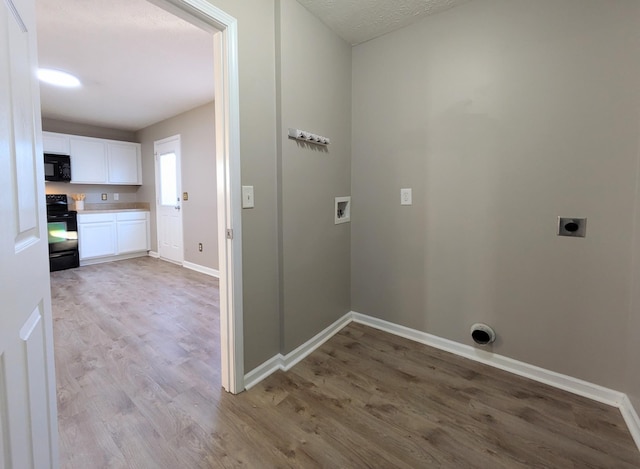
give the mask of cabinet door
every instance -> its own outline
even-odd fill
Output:
[[[111,256],[116,254],[116,236],[115,221],[102,221],[104,222],[86,223],[79,223],[78,227],[79,251],[80,260],[91,258],[107,256]]]
[[[132,252],[145,251],[149,249],[148,244],[148,238],[147,234],[148,230],[148,224],[146,220],[135,220],[121,221],[117,222],[118,254],[128,253]]]
[[[124,142],[107,142],[108,168],[108,183],[113,184],[141,184],[141,167],[140,146],[139,144]]]
[[[43,132],[43,147],[44,153],[48,153],[68,155],[70,154],[70,143],[69,136],[64,134],[60,134],[48,132]]]
[[[107,183],[107,173],[106,144],[104,140],[70,136],[70,147],[72,178],[72,183]]]

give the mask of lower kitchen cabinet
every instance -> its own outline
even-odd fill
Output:
[[[85,265],[98,262],[102,262],[140,255],[146,255],[150,245],[149,213],[145,211],[128,211],[124,212],[90,213],[78,213],[78,237],[80,261],[81,265]]]
[[[118,254],[130,253],[140,251],[147,251],[149,248],[149,229],[148,212],[124,212],[116,214],[116,225]]]

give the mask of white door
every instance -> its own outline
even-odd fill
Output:
[[[159,258],[182,264],[183,260],[183,231],[181,205],[182,198],[181,189],[181,169],[180,146],[180,136],[178,135],[154,142],[154,146],[156,173],[156,184],[158,247]]]
[[[58,463],[57,418],[55,395],[55,375],[53,365],[52,323],[49,276],[47,230],[44,203],[44,173],[42,155],[38,84],[35,79],[37,66],[34,0],[5,0],[0,3],[0,185],[2,192],[0,211],[3,215],[0,225],[0,418],[0,468],[56,468]]]

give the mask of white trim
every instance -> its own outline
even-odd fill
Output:
[[[309,355],[332,337],[352,321],[351,313],[347,313],[341,318],[336,321],[307,341],[285,356],[278,354],[257,367],[245,375],[244,380],[246,390],[254,386],[274,372],[280,370],[287,371]]]
[[[278,354],[253,370],[245,376],[245,385],[248,390],[277,370],[287,371],[319,347],[351,322],[359,323],[466,358],[560,389],[615,407],[619,409],[639,450],[640,450],[640,418],[626,394],[595,384],[493,353],[478,349],[472,346],[459,343],[423,332],[359,313],[351,311],[311,339],[287,355]]]
[[[218,270],[197,264],[187,261],[182,262],[182,266],[188,269],[196,271],[216,278],[220,278],[220,274]]]
[[[216,129],[217,200],[219,265],[220,273],[220,317],[221,377],[222,387],[230,393],[240,393],[244,388],[242,253],[240,154],[239,81],[238,60],[238,35],[237,20],[216,7],[207,0],[150,0],[177,15],[212,32],[214,45],[214,73]],[[227,228],[233,230],[234,239],[226,239]]]
[[[284,356],[281,354],[277,354],[245,375],[244,379],[245,389],[249,389],[256,385],[263,380],[278,370],[284,370]]]
[[[640,418],[637,413],[627,395],[624,394],[619,408],[633,438],[640,451]]]
[[[94,258],[84,259],[80,260],[80,266],[86,266],[115,261],[135,258],[140,257],[147,257],[147,251],[140,251],[138,252],[128,253],[110,256]]]
[[[150,257],[155,258],[160,258],[159,253],[155,251],[149,251],[148,254]]]
[[[318,348],[351,322],[352,320],[349,312],[347,314],[333,323],[315,336],[304,343],[291,352],[284,356],[284,370],[286,371],[290,369]]]
[[[606,404],[619,407],[624,394],[598,385],[542,368],[497,354],[478,349],[472,346],[459,343],[423,332],[376,318],[358,313],[352,312],[353,321],[402,337],[418,342],[476,361],[501,369],[505,371],[549,385]]]

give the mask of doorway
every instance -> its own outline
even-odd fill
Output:
[[[182,195],[181,170],[181,144],[180,135],[176,135],[154,142],[154,154],[156,189],[156,207],[158,254],[160,258],[182,265],[184,260],[183,241]]]

